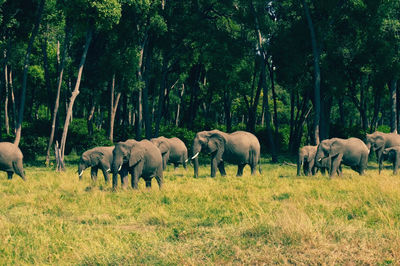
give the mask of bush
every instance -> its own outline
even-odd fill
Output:
[[[159,136],[163,136],[168,138],[175,137],[176,137],[182,140],[185,144],[188,149],[189,155],[192,147],[193,140],[196,134],[197,133],[188,129],[169,125],[169,126],[160,127],[160,129]]]
[[[67,140],[65,149],[65,154],[69,154],[74,148],[78,155],[89,149],[98,146],[110,146],[113,144],[107,137],[107,135],[104,129],[97,130],[95,127],[92,135],[88,135],[87,123],[85,119],[74,119],[70,125],[68,132]],[[60,135],[62,132],[60,129]]]

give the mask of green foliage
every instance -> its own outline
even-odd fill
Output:
[[[87,127],[87,123],[85,119],[74,119],[71,124],[69,130],[69,134],[68,139],[66,145],[66,154],[70,153],[75,148],[76,153],[80,154],[89,149],[98,146],[111,146],[112,144],[110,140],[106,137],[105,130],[95,128],[93,134],[89,135]]]
[[[173,137],[177,137],[183,141],[187,147],[189,152],[190,153],[193,141],[197,132],[192,131],[185,128],[183,128],[172,126],[167,126],[163,127],[160,127],[160,131],[159,135],[162,136],[169,138]]]

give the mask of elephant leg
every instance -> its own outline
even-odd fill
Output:
[[[117,187],[118,185],[118,173],[116,174],[113,173],[112,182],[112,187],[114,191]],[[121,179],[122,181],[122,176]]]
[[[316,174],[315,173],[314,160],[311,160],[309,163],[309,176],[312,175]]]
[[[380,174],[382,169],[383,157],[381,153],[380,155],[377,156],[379,156],[378,159],[379,170],[379,174]]]
[[[143,169],[143,162],[141,162],[135,166],[131,171],[131,185],[133,189],[138,189],[138,185],[139,179],[142,173]],[[147,184],[146,185],[147,187]]]
[[[106,183],[108,183],[109,179],[109,175],[107,171],[103,165],[101,168],[101,169],[103,173],[104,177]]]
[[[238,165],[237,177],[238,176],[242,176],[243,174],[243,170],[245,166],[245,164],[242,164]]]
[[[13,172],[7,172],[8,176],[8,179],[11,180],[13,175]]]
[[[218,164],[218,168],[220,172],[221,176],[226,176],[226,170],[225,172],[224,162],[222,161]]]
[[[96,182],[97,178],[98,168],[99,167],[95,166],[91,168],[91,177],[92,181]]]
[[[146,188],[151,188],[151,178],[145,180],[146,186]]]
[[[179,163],[174,163],[174,171],[176,171],[176,168],[179,167]]]
[[[125,188],[127,186],[128,178],[128,171],[123,165],[123,167],[120,172],[121,184],[121,186]]]
[[[211,163],[211,177],[215,177],[216,175],[217,165],[216,158],[212,158]]]
[[[366,167],[367,169],[368,159],[368,154],[364,155],[363,154],[361,161],[360,167],[360,171],[359,173],[360,175],[364,175],[365,171]]]
[[[336,156],[337,157],[333,159],[331,163],[330,176],[331,177],[332,177],[337,174],[337,170],[341,163],[341,162],[343,155],[344,154],[340,154]]]
[[[161,189],[163,185],[163,172],[160,168],[157,172],[157,173],[155,177],[158,183],[159,187],[159,189]]]
[[[397,174],[400,160],[400,154],[398,154],[397,151],[394,159],[394,163],[393,174],[395,175]]]
[[[187,164],[186,159],[183,159],[183,166],[186,171],[187,168]]]

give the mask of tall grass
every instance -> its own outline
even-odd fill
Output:
[[[400,264],[400,176],[392,176],[391,170],[385,170],[379,176],[376,169],[370,169],[364,177],[348,169],[344,169],[344,176],[330,180],[327,176],[296,177],[294,166],[262,164],[262,175],[250,176],[247,166],[243,178],[236,177],[236,166],[227,166],[228,177],[209,178],[209,166],[200,168],[200,178],[192,179],[193,169],[185,170],[181,168],[174,171],[171,165],[165,173],[165,186],[161,192],[154,179],[152,189],[145,189],[144,181],[140,181],[138,192],[130,189],[112,192],[109,184],[105,184],[101,172],[96,183],[90,181],[90,170],[85,171],[83,180],[79,182],[75,167],[68,167],[66,173],[56,173],[50,169],[34,167],[25,168],[28,180],[24,182],[16,175],[13,180],[7,180],[5,172],[0,174],[0,264],[232,264],[292,263],[297,264]]]

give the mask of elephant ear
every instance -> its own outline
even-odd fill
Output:
[[[222,160],[222,156],[224,152],[225,146],[226,143],[224,138],[220,135],[218,134],[212,134],[209,139],[208,143],[208,147],[211,153],[216,152],[217,152],[216,155],[217,161],[221,161]]]
[[[374,142],[373,146],[374,150],[377,150],[384,146],[385,144],[384,138],[381,136],[377,136],[374,141]]]
[[[90,161],[92,166],[97,165],[103,157],[104,155],[105,154],[99,151],[95,151],[91,153],[89,157],[90,157]]]
[[[329,158],[330,156],[331,158],[337,156],[340,152],[341,145],[336,141],[332,141],[330,144]]]
[[[129,163],[129,167],[135,165],[144,158],[145,149],[139,144],[134,144],[136,145],[133,145],[130,151]]]
[[[164,141],[161,141],[158,146],[159,150],[160,150],[161,154],[164,154],[168,152],[170,148],[168,143]]]

